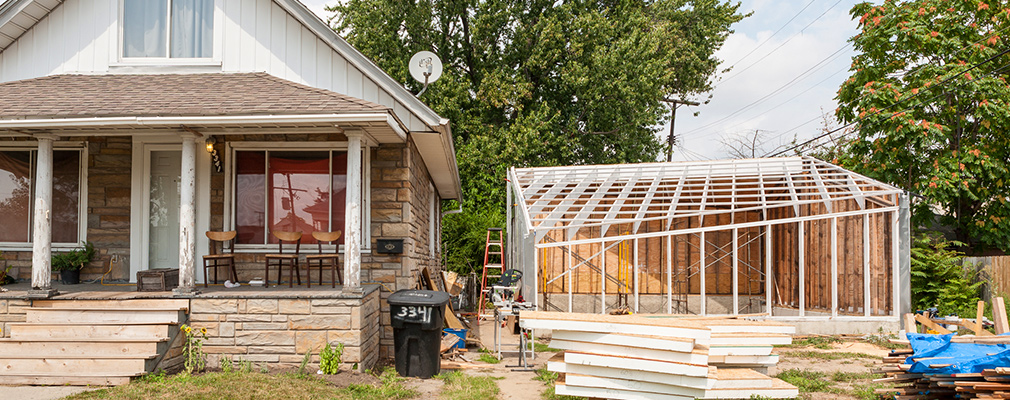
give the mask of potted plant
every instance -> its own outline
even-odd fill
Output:
[[[65,284],[76,284],[80,283],[80,270],[94,258],[95,250],[91,242],[84,242],[83,247],[79,247],[67,252],[61,253],[54,253],[52,257],[52,270],[60,272],[61,282]]]

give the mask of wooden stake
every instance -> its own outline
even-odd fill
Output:
[[[1010,327],[1008,323],[1005,304],[1003,297],[997,297],[993,299],[992,307],[993,305],[993,312],[995,327],[995,333],[998,335],[1005,333],[1010,332]]]
[[[907,313],[903,315],[904,328],[907,333],[918,333],[916,322],[915,314]]]

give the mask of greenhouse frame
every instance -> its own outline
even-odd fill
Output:
[[[909,197],[903,190],[811,157],[528,168],[511,168],[508,173],[508,267],[523,271],[523,296],[541,310],[606,313],[619,308],[638,313],[719,315],[761,314],[769,318],[800,321],[835,321],[898,322],[898,316],[910,310]]]

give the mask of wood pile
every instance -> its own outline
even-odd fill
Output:
[[[883,367],[872,372],[885,374],[883,378],[875,379],[874,382],[887,383],[897,385],[890,389],[876,389],[878,393],[897,400],[928,399],[1010,399],[1010,366],[990,368],[975,372],[951,373],[939,373],[942,369],[964,360],[936,357],[915,357],[911,349],[891,350],[889,355],[883,358]],[[985,345],[1010,344],[1010,336],[997,336],[983,328],[982,312],[984,308],[984,302],[978,301],[976,320],[961,319],[953,323],[971,334],[953,336],[949,342],[955,343]],[[942,324],[952,324],[947,319],[931,318],[924,314],[905,314],[904,319],[906,332],[918,333],[919,324],[927,334],[943,335],[953,333]],[[997,335],[1010,332],[1003,298],[994,298],[992,303],[995,330]],[[925,363],[929,370],[937,370],[937,373],[924,372],[918,373],[909,372],[914,364],[907,363],[909,356],[911,361]],[[993,352],[1002,351],[1002,348],[994,348]]]
[[[521,325],[528,329],[551,330],[551,346],[565,351],[548,362],[547,369],[562,374],[555,387],[556,394],[600,398],[629,399],[719,399],[750,398],[753,394],[770,398],[792,398],[798,395],[797,387],[749,368],[767,368],[775,365],[778,356],[771,354],[773,344],[790,344],[794,327],[782,323],[725,318],[702,318],[679,316],[610,315],[523,311],[520,316]]]

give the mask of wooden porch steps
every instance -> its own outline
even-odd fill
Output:
[[[178,364],[182,339],[179,326],[187,321],[188,301],[177,299],[140,299],[136,300],[37,300],[27,312],[27,322],[8,324],[10,339],[0,339],[0,384],[59,385],[118,385],[128,383],[133,378],[169,365]]]

